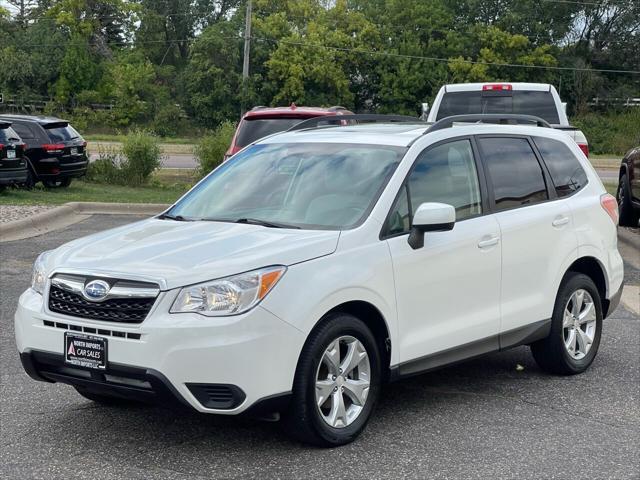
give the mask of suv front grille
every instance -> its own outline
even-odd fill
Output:
[[[149,292],[149,284],[142,284],[136,289],[134,282],[126,281],[127,292],[134,298],[108,298],[100,302],[90,301],[83,297],[79,285],[83,285],[88,279],[81,277],[63,275],[65,276],[54,277],[49,290],[49,311],[80,318],[105,321],[128,323],[140,323],[145,319],[155,302],[159,290],[155,292],[155,296],[143,297],[136,296],[136,290],[140,292]],[[110,279],[112,286],[125,285],[124,281],[118,282]],[[116,292],[116,288],[111,288]]]

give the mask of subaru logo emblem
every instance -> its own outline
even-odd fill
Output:
[[[93,280],[86,284],[84,287],[83,293],[85,298],[92,301],[99,301],[104,299],[108,295],[110,288],[109,284],[107,282],[100,280]]]

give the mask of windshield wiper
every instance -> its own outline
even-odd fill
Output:
[[[237,220],[236,219],[235,223],[240,223],[247,224],[258,225],[270,228],[298,229],[302,228],[301,227],[294,225],[283,223],[267,221],[253,218],[241,218]]]
[[[159,219],[165,219],[177,221],[192,221],[180,215],[173,215],[166,213],[167,214],[162,214],[157,217]]]

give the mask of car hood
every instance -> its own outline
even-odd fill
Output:
[[[336,249],[340,231],[301,230],[269,228],[255,225],[203,221],[183,222],[169,220],[149,219],[75,240],[66,244],[51,252],[44,260],[47,273],[62,272],[112,276],[133,279],[145,279],[158,282],[163,290],[179,287],[235,274],[271,265],[291,265],[333,253]]]

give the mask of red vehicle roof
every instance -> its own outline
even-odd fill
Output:
[[[256,118],[260,117],[264,118],[285,117],[291,118],[294,117],[308,118],[320,116],[326,116],[352,113],[343,107],[329,107],[329,108],[297,106],[294,104],[288,107],[256,107],[245,114],[243,118]]]

